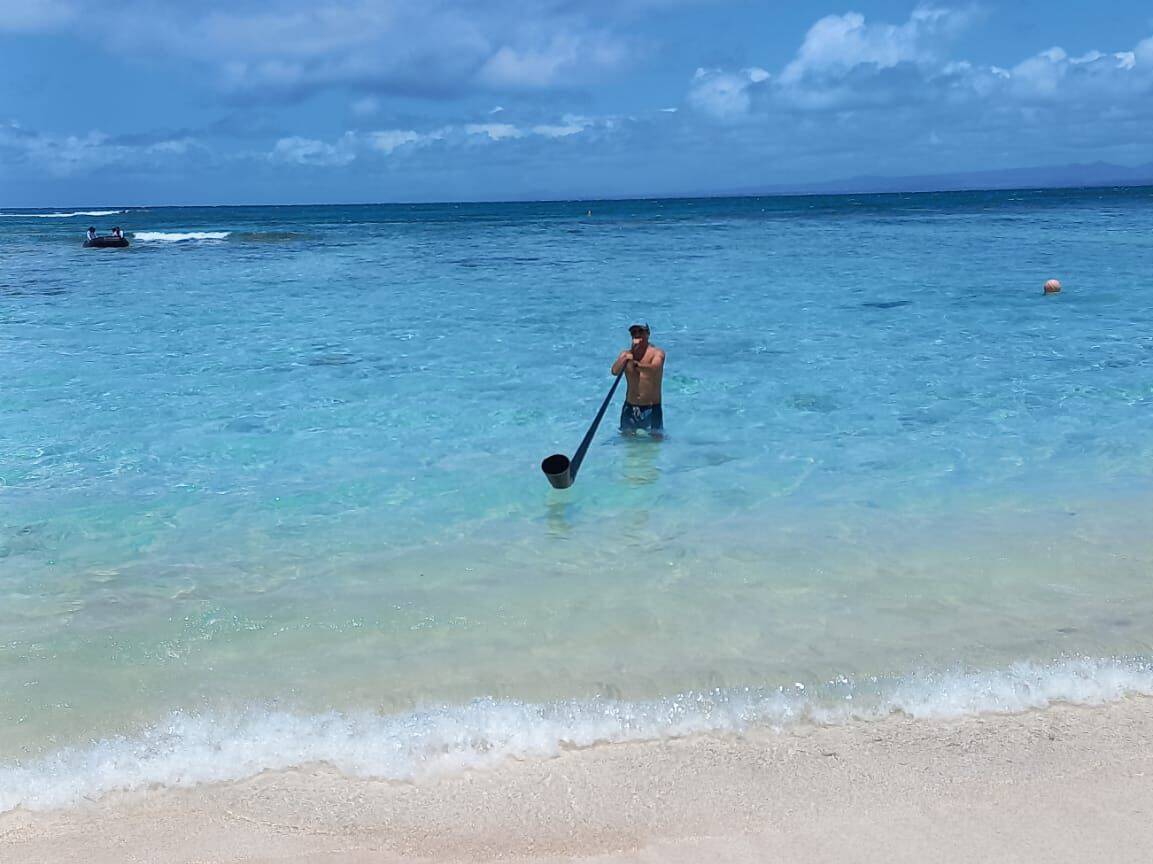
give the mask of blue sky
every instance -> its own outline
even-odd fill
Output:
[[[886,0],[821,0],[809,3],[726,0],[205,0],[188,4],[143,0],[96,4],[74,0],[0,0],[0,205],[337,202],[582,197],[689,193],[831,180],[863,174],[910,175],[1096,161],[1135,165],[1153,161],[1153,1],[921,3]]]

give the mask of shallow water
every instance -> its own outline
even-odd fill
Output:
[[[173,208],[42,218],[101,207],[5,214],[0,283],[0,764],[44,765],[60,748],[121,734],[141,748],[173,717],[320,717],[331,711],[388,715],[417,739],[433,724],[479,697],[504,705],[658,705],[678,694],[804,687],[830,706],[844,694],[827,682],[918,681],[944,670],[981,670],[999,682],[1014,663],[1083,656],[1140,687],[1153,640],[1153,423],[1153,190],[1093,190],[775,199],[359,207]],[[573,490],[551,491],[537,467],[545,454],[573,451],[611,382],[608,368],[633,320],[648,320],[669,357],[665,386],[666,441],[619,439],[611,409]],[[135,233],[130,250],[82,250],[87,224]],[[484,723],[537,723],[493,706]],[[1055,275],[1067,285],[1061,296],[1041,297],[1040,284]]]

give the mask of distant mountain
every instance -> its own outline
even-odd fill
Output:
[[[897,177],[877,176],[859,176],[840,180],[816,183],[782,184],[726,190],[709,194],[718,196],[815,194],[896,193],[1033,188],[1063,188],[1153,185],[1153,163],[1130,167],[1095,161],[1095,163]]]

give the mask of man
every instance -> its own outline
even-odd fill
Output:
[[[663,418],[661,400],[661,389],[665,356],[665,351],[649,343],[650,329],[648,324],[634,324],[629,327],[633,345],[621,352],[611,369],[613,376],[624,372],[627,383],[626,400],[621,413],[620,428],[622,433],[633,434],[639,429],[648,430],[650,434],[659,437],[663,431]]]
[[[86,238],[88,242],[95,240],[97,235],[95,227],[89,227],[87,230],[87,236]]]

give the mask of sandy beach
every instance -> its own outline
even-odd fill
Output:
[[[1153,698],[1134,698],[1101,707],[1057,706],[1045,711],[928,722],[903,718],[833,727],[808,727],[586,748],[546,760],[507,763],[498,768],[400,783],[346,778],[323,766],[266,774],[243,782],[108,796],[66,811],[16,811],[0,816],[0,857],[8,864],[81,860],[98,864],[134,861],[195,862],[593,861],[693,862],[697,861],[1024,862],[1146,862],[1153,846]]]

